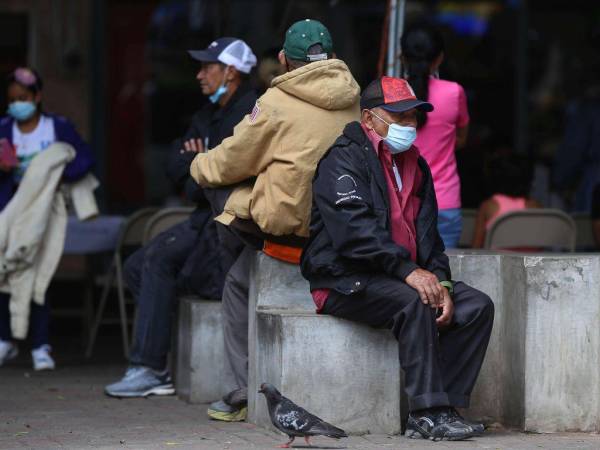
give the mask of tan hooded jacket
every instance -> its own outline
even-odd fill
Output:
[[[270,89],[258,100],[252,113],[246,116],[234,129],[234,134],[209,152],[197,155],[191,165],[190,174],[201,186],[220,187],[239,184],[229,197],[223,212],[216,220],[228,226],[236,218],[253,220],[264,233],[279,236],[292,235],[308,237],[312,196],[311,182],[318,162],[349,122],[359,120],[359,99],[360,89],[345,63],[340,60],[333,59],[312,63],[275,78]]]

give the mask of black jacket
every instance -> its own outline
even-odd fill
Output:
[[[403,280],[415,269],[421,267],[434,273],[441,280],[449,280],[451,276],[448,259],[444,252],[443,242],[437,230],[437,204],[430,170],[424,159],[420,157],[418,163],[423,175],[418,194],[422,203],[416,220],[417,264],[411,260],[409,251],[393,241],[391,233],[389,196],[382,166],[372,145],[358,122],[347,124],[343,132],[319,163],[313,182],[313,201],[309,241],[302,254],[301,267],[303,276],[310,281],[311,289],[330,288],[346,294],[363,289],[372,273],[385,273]]]
[[[224,107],[208,103],[193,116],[190,126],[184,136],[174,141],[171,147],[170,155],[166,169],[167,175],[179,191],[184,191],[187,198],[198,206],[191,218],[192,225],[199,229],[205,222],[205,216],[210,209],[209,203],[205,195],[204,189],[197,184],[190,175],[190,165],[196,154],[192,152],[180,152],[184,147],[184,142],[190,139],[202,139],[206,148],[211,149],[218,145],[226,138],[232,135],[234,127],[242,120],[244,116],[252,111],[257,99],[255,92],[248,83],[242,83]]]

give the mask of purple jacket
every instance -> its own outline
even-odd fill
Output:
[[[71,122],[61,116],[49,114],[44,114],[53,120],[55,131],[56,140],[67,143],[73,146],[76,152],[75,158],[65,168],[63,175],[63,181],[70,182],[76,181],[88,173],[94,164],[94,157],[89,146],[80,136]],[[17,183],[14,179],[13,174],[0,171],[0,211],[3,210],[14,194],[17,187]],[[12,132],[14,120],[11,116],[0,117],[0,138],[7,138],[12,144],[13,140]]]

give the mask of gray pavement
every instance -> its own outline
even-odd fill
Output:
[[[231,449],[272,449],[285,441],[285,437],[245,423],[230,424],[211,421],[205,416],[206,406],[186,404],[175,397],[121,400],[108,398],[103,395],[102,388],[122,375],[124,366],[111,363],[86,363],[80,360],[59,362],[59,368],[55,372],[33,373],[26,358],[21,358],[17,363],[0,368],[0,449],[85,449],[89,448],[108,449]],[[337,441],[316,437],[313,448],[346,449],[540,449],[600,449],[600,436],[585,434],[565,434],[539,435],[493,430],[483,437],[466,442],[433,442],[409,440],[399,436],[370,435]],[[301,439],[296,448],[307,448]]]

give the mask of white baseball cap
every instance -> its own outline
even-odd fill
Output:
[[[239,71],[248,74],[257,63],[257,59],[251,49],[243,40],[230,37],[224,37],[214,41],[204,50],[188,50],[188,52],[193,59],[203,62],[218,62],[235,67]]]

